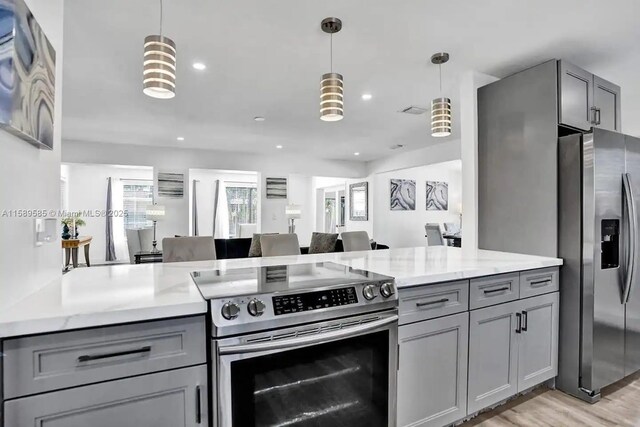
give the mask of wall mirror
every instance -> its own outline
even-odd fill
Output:
[[[368,182],[362,182],[349,185],[349,215],[351,221],[368,221]]]

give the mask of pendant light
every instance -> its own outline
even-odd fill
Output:
[[[432,63],[439,66],[440,93],[441,97],[433,99],[431,103],[431,135],[434,137],[445,137],[451,135],[452,125],[451,102],[450,98],[442,97],[442,64],[446,63],[449,59],[449,54],[445,52],[433,54],[431,60]]]
[[[339,32],[342,27],[342,23],[340,19],[334,17],[330,17],[324,19],[321,23],[321,27],[324,32],[330,34],[330,72],[323,74],[321,81],[320,110],[320,119],[324,121],[338,121],[343,119],[344,108],[343,95],[343,75],[333,72],[332,41],[333,34]]]
[[[160,30],[159,35],[150,35],[144,38],[144,46],[143,93],[151,97],[162,99],[169,99],[175,97],[176,63],[176,47],[174,41],[162,35],[163,11],[163,2],[160,0]]]

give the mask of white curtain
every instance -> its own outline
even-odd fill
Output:
[[[214,198],[213,221],[213,234],[214,238],[222,238],[226,239],[229,238],[229,214],[225,183],[221,180],[216,180],[214,187]]]

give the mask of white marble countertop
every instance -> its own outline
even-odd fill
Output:
[[[398,288],[562,265],[561,259],[488,251],[468,251],[450,247],[412,248],[359,252],[226,260],[180,263],[102,266],[76,269],[0,313],[0,337],[9,337],[172,317],[206,313],[208,307],[189,275],[194,271],[224,268],[235,268],[330,261],[395,277]]]

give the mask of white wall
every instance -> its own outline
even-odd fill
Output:
[[[128,179],[153,180],[153,170],[149,167],[126,167],[111,165],[64,164],[68,182],[68,207],[70,211],[101,210],[106,208],[107,177],[112,177],[112,209],[117,210],[123,209],[122,179]],[[92,241],[90,247],[90,260],[92,264],[100,264],[105,263],[106,249],[106,238],[105,233],[106,217],[83,217],[87,225],[79,229],[79,234],[92,236]],[[113,216],[113,234],[117,260],[127,262],[129,261],[123,217]],[[84,262],[84,253],[79,253],[80,262]]]
[[[18,138],[0,130],[0,144],[2,148],[0,158],[0,211],[15,209],[60,209],[60,177],[63,47],[63,0],[26,0],[27,4],[52,44],[56,52],[56,83],[54,121],[54,147],[52,151],[39,149]],[[60,239],[36,248],[35,241],[34,220],[30,218],[0,217],[0,235],[3,241],[0,258],[0,269],[2,276],[0,283],[0,309],[8,306],[36,291],[49,282],[61,276],[60,247]]]
[[[426,223],[436,223],[443,224],[447,222],[459,223],[458,207],[461,203],[461,161],[454,161],[376,174],[373,178],[375,190],[373,198],[373,210],[375,214],[375,219],[373,223],[373,238],[378,242],[394,248],[404,247],[425,246],[426,242],[424,227]],[[416,211],[390,211],[390,179],[411,179],[416,181]],[[449,211],[426,211],[426,181],[443,181],[449,183]]]

